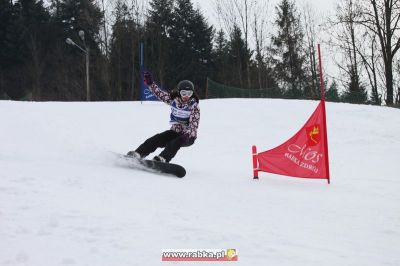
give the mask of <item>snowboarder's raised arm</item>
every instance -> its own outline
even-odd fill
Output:
[[[171,98],[170,93],[164,91],[160,89],[154,81],[153,82],[152,75],[148,72],[144,72],[144,83],[147,87],[148,86],[151,91],[157,98],[165,103],[170,104],[173,99]]]

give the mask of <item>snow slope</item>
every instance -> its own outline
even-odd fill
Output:
[[[181,150],[173,161],[185,165],[189,174],[181,179],[133,170],[118,164],[112,152],[124,153],[140,144],[145,138],[168,128],[169,107],[160,103],[125,102],[121,103],[36,103],[0,101],[0,265],[27,265],[44,266],[65,265],[112,266],[153,265],[176,265],[170,262],[161,262],[161,250],[178,248],[191,249],[237,248],[239,260],[238,265],[375,265],[400,265],[400,180],[399,176],[400,132],[400,110],[391,108],[327,103],[331,177],[331,186],[324,180],[299,179],[262,173],[259,180],[252,180],[251,145],[256,144],[260,152],[275,147],[297,132],[317,106],[317,102],[261,99],[202,100],[199,137],[195,145]]]

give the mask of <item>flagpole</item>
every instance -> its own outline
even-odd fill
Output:
[[[140,72],[139,74],[140,80],[139,84],[140,88],[140,96],[141,104],[143,103],[144,95],[144,83],[143,78],[144,64],[144,43],[142,40],[140,43]]]
[[[320,80],[320,88],[321,100],[324,101],[325,101],[325,93],[323,77],[322,70],[322,64],[320,48],[320,44],[318,44],[318,52],[319,66],[320,72],[319,70]]]
[[[253,167],[253,179],[259,179],[258,174],[259,170],[258,172],[258,163],[257,154],[257,150],[255,145],[253,145],[252,148]]]
[[[328,184],[330,184],[330,180],[329,161],[328,140],[327,135],[327,123],[326,118],[325,99],[325,93],[323,77],[322,70],[322,64],[320,48],[320,44],[318,44],[318,53],[319,61],[320,87],[320,91],[322,104],[323,116],[323,125],[325,130],[324,131],[324,141],[326,154],[325,155],[325,164],[327,168],[327,172]]]

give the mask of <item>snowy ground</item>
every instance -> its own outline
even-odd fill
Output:
[[[233,99],[229,100],[206,100],[201,102],[201,118],[198,141],[193,147],[182,149],[173,161],[187,167],[187,176],[182,179],[148,173],[118,166],[112,152],[124,153],[140,144],[147,137],[168,128],[168,106],[158,103],[28,103],[0,101],[0,265],[24,265],[45,266],[68,265],[108,266],[157,265],[176,265],[170,262],[161,262],[161,250],[179,248],[221,249],[237,248],[240,265],[333,265],[400,265],[400,180],[399,176],[400,134],[400,110],[390,108],[327,103],[331,177],[331,186],[324,180],[299,179],[260,173],[260,181],[252,180],[251,145],[256,144],[260,152],[275,147],[296,133],[315,109],[318,103],[311,101]]]

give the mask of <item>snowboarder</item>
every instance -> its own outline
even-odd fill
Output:
[[[197,137],[197,131],[199,124],[200,116],[199,99],[194,90],[194,86],[192,82],[188,80],[183,80],[179,82],[175,90],[168,92],[161,90],[153,81],[152,75],[148,72],[144,72],[144,82],[158,99],[171,106],[170,123],[172,125],[170,129],[149,138],[134,151],[129,151],[126,155],[138,158],[143,158],[153,152],[158,148],[164,148],[164,150],[152,159],[156,161],[168,162],[173,158],[181,147],[191,146],[195,141]]]

